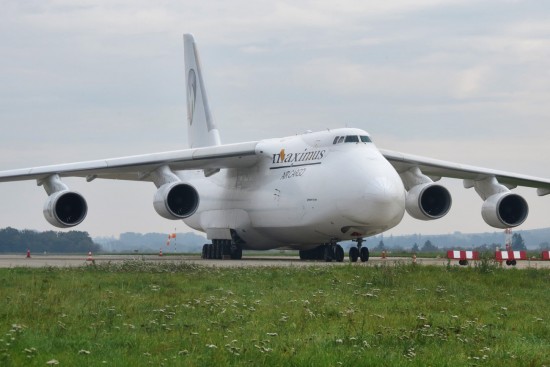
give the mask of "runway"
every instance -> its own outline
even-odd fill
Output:
[[[104,263],[118,263],[126,261],[143,261],[155,263],[174,262],[178,263],[182,262],[209,267],[232,267],[236,268],[257,267],[295,267],[318,266],[374,266],[412,263],[412,259],[405,257],[392,257],[384,259],[377,257],[371,257],[367,263],[350,263],[347,257],[342,263],[333,262],[329,263],[322,261],[301,261],[298,256],[245,256],[240,260],[203,260],[199,256],[177,255],[160,256],[156,255],[95,255],[89,260],[86,255],[33,255],[28,259],[25,254],[16,255],[0,255],[0,268],[27,267],[31,268],[50,267],[74,267],[96,265]],[[550,261],[529,260],[517,262],[516,268],[550,268]],[[449,261],[445,258],[416,258],[416,264],[424,265],[446,266]],[[458,265],[458,260],[451,260],[451,265]],[[471,260],[467,266],[475,266],[475,262]],[[503,268],[515,268],[502,264]]]

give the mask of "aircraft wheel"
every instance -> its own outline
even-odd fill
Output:
[[[222,245],[222,258],[223,260],[226,256],[230,256],[231,254],[231,241],[227,240],[229,241],[224,241]]]
[[[202,253],[201,258],[203,259],[207,259],[208,257],[208,244],[204,244],[202,248]]]
[[[512,260],[511,263],[512,266],[516,266],[517,263],[516,260]]]
[[[213,246],[214,245],[210,244],[205,245],[207,246],[207,254],[206,258],[208,259],[212,259],[213,250]]]
[[[366,262],[369,260],[370,254],[369,256],[369,251],[367,247],[362,247],[360,251],[360,256],[361,262]]]
[[[236,247],[238,248],[231,249],[231,259],[236,260],[241,260],[242,258],[242,250],[240,247]]]
[[[332,261],[334,258],[334,253],[333,249],[331,245],[327,245],[325,246],[324,255],[324,260],[327,262],[332,262]]]
[[[344,258],[344,251],[341,245],[336,245],[334,252],[336,262],[343,262]]]
[[[325,250],[327,246],[326,245],[322,245],[320,246],[319,246],[314,250],[313,251],[310,259],[313,260],[324,260],[325,258]]]
[[[349,256],[350,262],[357,262],[357,261],[359,257],[359,249],[356,247],[351,247],[349,250]]]
[[[506,265],[510,266],[511,265],[511,261],[510,260],[506,260]]]

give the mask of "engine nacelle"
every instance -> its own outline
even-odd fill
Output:
[[[451,196],[448,190],[444,187],[438,184],[432,182],[414,186],[408,191],[406,199],[406,210],[412,217],[421,220],[431,220],[438,219],[446,215],[450,209],[452,202]]]
[[[56,192],[49,196],[44,205],[43,214],[47,221],[54,226],[61,228],[67,228],[75,226],[81,223],[86,217],[88,208],[86,201],[82,195],[76,192],[65,190]]]
[[[483,204],[482,209],[482,217],[486,223],[493,227],[503,229],[517,226],[521,224],[526,220],[529,211],[527,202],[524,198],[511,192],[504,192],[490,196]]]
[[[186,218],[194,214],[199,204],[199,197],[198,193],[194,187],[188,184],[180,182],[173,182],[162,185],[156,192],[154,198],[154,207],[157,213],[163,217],[169,219],[174,220]]]

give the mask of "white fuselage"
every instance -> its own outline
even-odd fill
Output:
[[[257,164],[249,168],[223,170],[207,179],[202,172],[179,172],[180,178],[196,188],[200,198],[199,207],[193,215],[185,219],[185,223],[195,229],[206,233],[210,239],[215,239],[218,234],[231,228],[244,242],[243,247],[247,249],[267,249],[281,247],[308,249],[327,242],[355,239],[374,235],[385,231],[397,225],[404,215],[406,193],[399,175],[371,142],[334,143],[335,136],[367,136],[367,132],[357,129],[337,129],[277,139],[264,140],[258,143],[256,150],[264,158]]]

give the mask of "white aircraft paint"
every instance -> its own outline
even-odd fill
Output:
[[[183,221],[192,228],[204,232],[217,246],[217,257],[223,252],[239,259],[242,249],[294,248],[306,251],[324,244],[325,258],[342,260],[343,254],[337,242],[344,240],[358,240],[358,247],[349,256],[357,260],[362,239],[388,230],[399,224],[406,211],[417,219],[432,220],[444,217],[451,205],[451,196],[445,188],[434,182],[443,177],[462,179],[466,188],[474,188],[484,201],[482,212],[486,222],[498,228],[512,227],[521,224],[529,214],[527,204],[523,198],[510,192],[511,187],[522,186],[538,188],[538,195],[550,194],[550,180],[377,149],[367,131],[351,128],[311,132],[289,137],[225,145],[221,144],[220,134],[210,112],[195,41],[191,35],[184,35],[189,139],[190,149],[176,151],[6,171],[0,172],[0,181],[35,180],[46,189],[48,199],[44,207],[45,218],[52,224],[61,227],[69,227],[79,224],[85,217],[87,205],[82,195],[71,191],[62,181],[62,177],[84,177],[89,181],[99,178],[153,182],[158,188],[154,201],[155,210],[163,217]],[[368,252],[361,252],[362,261],[368,259]]]

